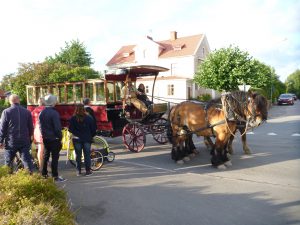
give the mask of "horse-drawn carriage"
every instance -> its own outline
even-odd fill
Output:
[[[84,98],[89,98],[91,101],[91,107],[94,111],[97,122],[97,134],[106,137],[117,137],[122,135],[124,144],[130,151],[137,152],[141,151],[145,146],[147,134],[152,134],[154,139],[159,143],[163,144],[167,142],[166,131],[166,119],[161,117],[167,110],[167,103],[154,103],[151,107],[151,112],[144,116],[137,108],[132,105],[125,104],[125,100],[122,96],[121,90],[129,79],[135,83],[138,77],[149,76],[153,77],[152,102],[155,82],[159,72],[163,72],[169,69],[157,66],[140,65],[142,66],[133,66],[118,68],[114,70],[106,71],[104,79],[90,79],[82,81],[54,83],[37,85],[26,85],[27,95],[27,100],[28,108],[31,112],[38,104],[39,98],[51,93],[57,96],[59,102],[55,107],[59,113],[64,127],[68,127],[68,121],[74,112],[75,105],[81,103]]]

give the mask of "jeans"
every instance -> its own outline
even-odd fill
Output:
[[[25,145],[23,146],[17,147],[11,148],[13,147],[5,147],[5,153],[4,151],[5,159],[5,165],[9,166],[12,170],[12,163],[15,157],[17,152],[19,152],[21,157],[22,162],[25,168],[32,172],[33,168],[32,157],[30,153],[30,145]]]
[[[57,139],[58,140],[52,140],[44,139],[43,141],[45,146],[43,158],[42,174],[43,176],[47,176],[48,174],[47,167],[50,156],[50,153],[52,158],[51,165],[52,177],[58,177],[58,166],[59,154],[62,147],[61,140]]]
[[[86,171],[90,171],[91,167],[91,160],[90,156],[91,148],[91,143],[87,142],[83,142],[79,140],[74,140],[73,138],[73,142],[76,155],[76,167],[78,172],[81,172],[81,168],[82,150],[84,155],[84,159],[85,167]]]

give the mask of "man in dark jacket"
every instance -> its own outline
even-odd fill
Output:
[[[62,182],[66,180],[58,175],[58,163],[60,151],[62,146],[61,142],[62,136],[62,130],[59,113],[55,110],[54,106],[56,105],[57,101],[57,97],[50,94],[45,96],[45,104],[46,106],[44,110],[40,112],[39,119],[40,125],[44,144],[45,148],[43,160],[42,172],[42,176],[46,178],[48,177],[47,165],[51,154],[52,159],[51,164],[52,176],[55,181]]]
[[[12,106],[6,109],[2,112],[0,127],[0,147],[4,147],[5,151],[5,165],[8,165],[12,170],[12,162],[15,157],[17,152],[19,152],[23,163],[25,168],[27,168],[31,173],[33,168],[32,159],[30,154],[31,140],[33,133],[33,126],[32,119],[30,111],[29,111],[20,105],[20,100],[18,96],[14,94],[9,96],[9,101]]]

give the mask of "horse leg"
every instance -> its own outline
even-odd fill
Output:
[[[190,159],[185,159],[184,142],[180,142],[179,146],[177,146],[178,158],[176,161],[177,164],[184,164],[184,162],[189,160]]]
[[[208,150],[213,150],[214,146],[214,144],[211,139],[210,137],[204,137],[204,143],[206,146]]]
[[[232,135],[230,136],[227,146],[228,146],[227,150],[228,148],[228,153],[232,155],[233,153],[233,149],[232,145],[234,138],[234,136]]]
[[[245,129],[245,127],[242,127],[238,128],[241,134],[244,134],[241,136],[243,148],[244,153],[249,155],[250,153],[251,155],[251,151],[247,143]]]
[[[186,147],[186,151],[189,157],[193,157],[197,154],[199,154],[199,152],[197,151],[192,138],[192,134],[189,134],[188,137],[185,142],[186,146],[184,147]]]

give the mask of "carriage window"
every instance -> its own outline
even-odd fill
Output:
[[[48,94],[48,90],[47,86],[45,86],[40,89],[42,89],[41,93],[41,97],[43,97],[47,95]]]
[[[34,103],[33,88],[31,87],[27,89],[27,95],[28,97],[27,98],[28,104],[34,104]]]
[[[174,85],[172,84],[170,85],[168,85],[168,95],[174,95]]]
[[[83,95],[82,94],[82,84],[76,84],[75,87],[75,101],[78,103],[82,102]]]
[[[58,98],[60,103],[65,103],[65,86],[58,86]]]
[[[41,88],[40,87],[36,87],[35,92],[36,90],[35,97],[35,102],[39,102],[38,101],[40,97],[40,90]]]
[[[67,91],[66,89],[67,93],[67,103],[73,103],[74,99],[73,101],[73,85],[71,84],[72,85],[67,85]]]
[[[50,86],[50,90],[49,88],[50,93],[52,93],[52,94],[57,96],[58,95],[58,91],[56,86]]]
[[[122,100],[121,96],[121,92],[123,85],[124,87],[123,82],[118,81],[118,82],[115,83],[116,93],[116,101],[121,101]]]
[[[107,93],[106,93],[108,100],[108,101],[112,102],[110,101],[114,101],[114,83],[108,82],[107,83]]]
[[[105,101],[104,88],[104,84],[103,82],[101,83],[96,83],[96,101]]]
[[[85,97],[89,98],[89,99],[93,100],[93,83],[86,83],[85,86]]]

